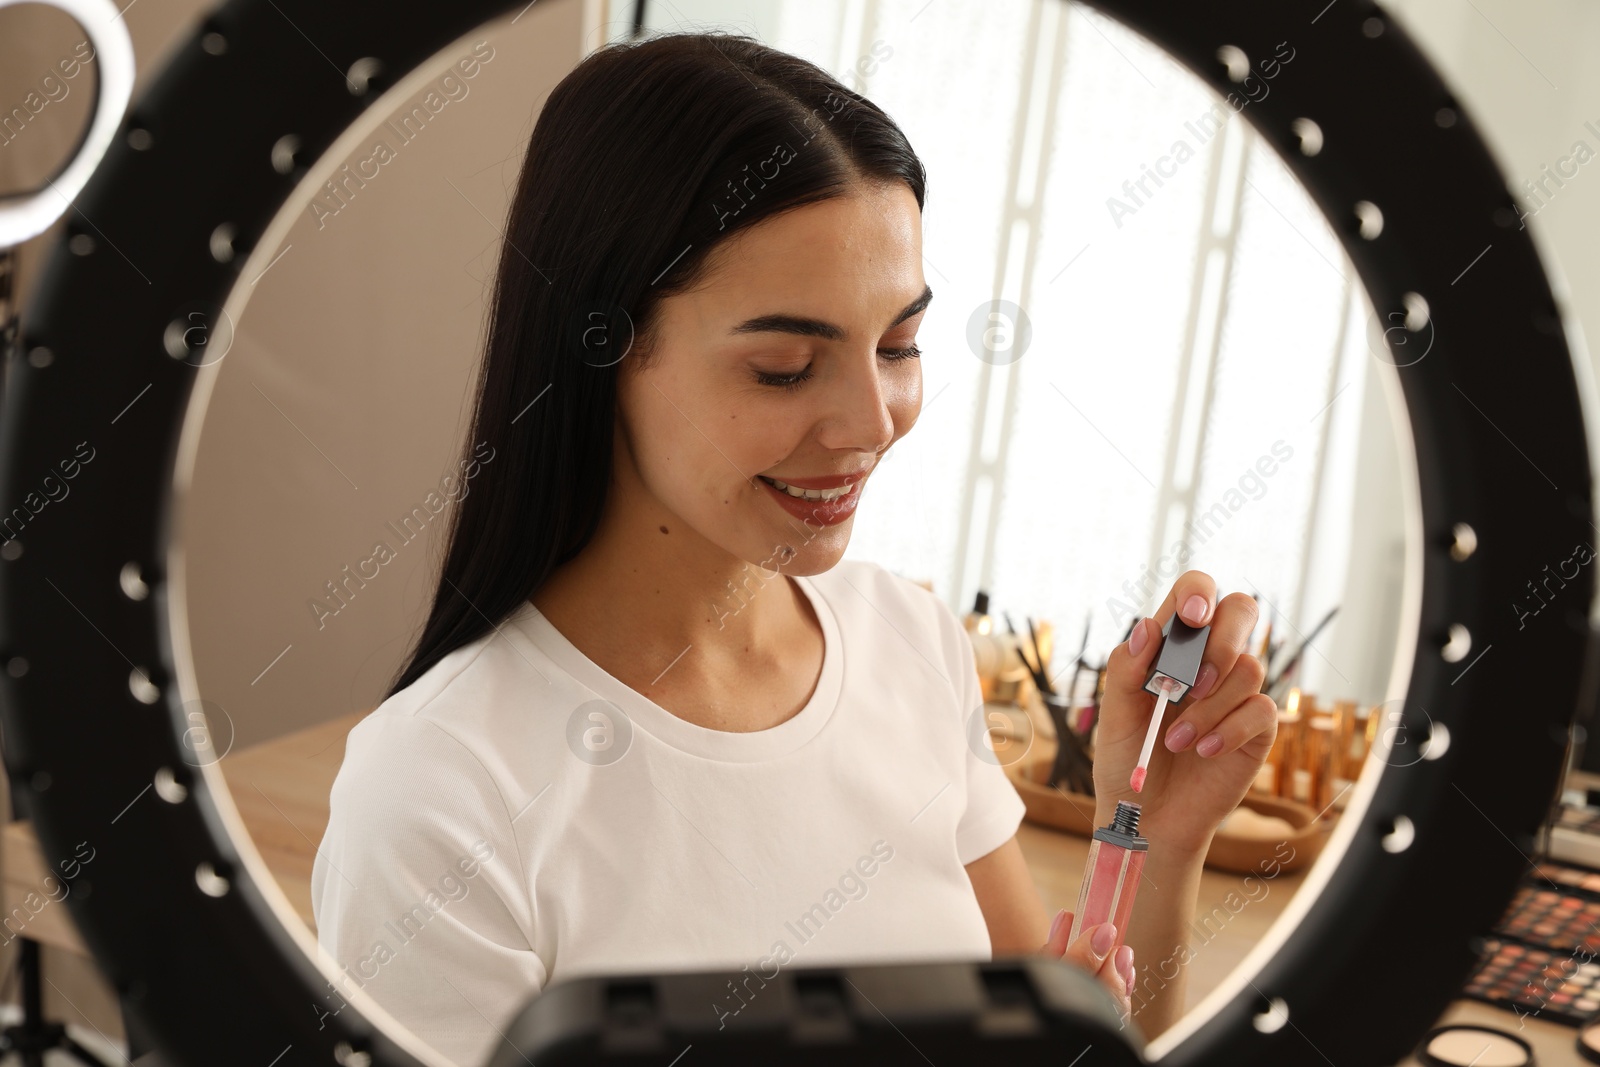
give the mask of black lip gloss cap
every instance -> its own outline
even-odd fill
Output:
[[[1138,803],[1118,800],[1112,822],[1094,830],[1093,839],[1109,842],[1133,851],[1148,851],[1148,840],[1138,835],[1138,824],[1142,809]]]
[[[1163,629],[1163,644],[1144,686],[1145,691],[1159,695],[1163,678],[1172,682],[1169,699],[1173,703],[1178,702],[1194,684],[1202,662],[1205,645],[1209,635],[1210,625],[1193,627],[1185,623],[1174,614]]]

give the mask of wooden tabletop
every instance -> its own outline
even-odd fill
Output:
[[[348,731],[368,713],[358,712],[226,755],[219,763],[241,817],[259,853],[307,927],[315,933],[310,884],[313,861],[329,821],[329,794],[342,761]]]

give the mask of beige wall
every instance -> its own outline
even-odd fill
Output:
[[[458,80],[440,88],[438,76],[394,102],[391,122],[373,123],[344,156],[338,191],[296,209],[288,234],[245,268],[242,285],[251,293],[216,375],[183,522],[192,647],[206,712],[230,721],[240,746],[376,705],[427,610],[451,509],[440,479],[455,469],[470,415],[471,387],[503,220],[529,133],[546,96],[584,51],[584,8],[580,0],[545,0],[517,18],[469,36],[444,54],[467,63]],[[431,117],[400,128],[417,104]]]

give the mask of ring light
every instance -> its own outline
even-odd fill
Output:
[[[442,1062],[377,1010],[318,1017],[328,979],[312,961],[310,941],[243,834],[219,772],[183,749],[184,701],[197,699],[187,650],[176,517],[193,452],[181,431],[218,367],[204,343],[227,329],[231,295],[290,207],[304,202],[343,135],[374,102],[439,60],[443,48],[516,5],[232,0],[204,20],[138,103],[83,193],[69,239],[87,215],[150,280],[142,285],[120,256],[55,248],[23,325],[22,352],[44,349],[55,358],[15,361],[4,401],[0,496],[19,502],[83,441],[96,451],[65,500],[40,509],[0,550],[0,679],[7,771],[52,861],[87,840],[97,856],[68,899],[76,923],[121,998],[175,1063],[399,1065]],[[1143,1051],[1178,1066],[1397,1061],[1440,1014],[1477,958],[1475,934],[1501,914],[1560,778],[1588,644],[1592,570],[1567,578],[1559,606],[1519,630],[1505,604],[1592,533],[1591,468],[1575,365],[1539,254],[1479,133],[1407,35],[1375,4],[1354,2],[1094,0],[1095,6],[1153,40],[1223,96],[1284,41],[1296,50],[1294,69],[1246,110],[1331,222],[1382,320],[1414,440],[1418,494],[1409,639],[1396,661],[1408,683],[1400,725],[1426,758],[1367,769],[1327,850],[1272,933],[1201,1006]],[[772,1003],[801,1005],[827,973],[899,992],[892,1018],[905,1034],[941,1035],[941,1063],[971,1062],[1027,1044],[1017,1033],[1054,1034],[1056,1063],[1067,1037],[1103,1032],[1103,1013],[1068,964],[1034,961],[795,970]],[[773,1024],[735,1057],[730,1039],[681,1014],[683,976],[579,979],[534,998],[507,1036],[561,1043],[593,1058],[678,1051],[691,1032],[697,1062],[809,1062],[789,1025]],[[865,1037],[876,1015],[848,995],[841,1002],[844,1042],[816,1049],[839,1064],[897,1060]],[[629,1011],[636,1045],[609,1046],[595,1035]],[[1082,1062],[1133,1062],[1107,1040]],[[997,1011],[1021,1026],[990,1030]],[[296,26],[316,27],[314,48]]]
[[[0,199],[0,249],[9,248],[40,234],[67,209],[85,186],[117,132],[132,93],[135,71],[133,47],[120,11],[111,0],[0,0],[0,9],[21,2],[43,2],[70,15],[87,34],[98,67],[94,113],[82,142],[66,167],[42,189],[21,197]]]

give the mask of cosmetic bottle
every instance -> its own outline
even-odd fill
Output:
[[[993,621],[988,613],[989,603],[989,597],[986,591],[981,590],[976,593],[974,608],[961,619],[963,626],[969,634],[990,634],[993,629]]]
[[[1318,714],[1310,717],[1306,727],[1304,760],[1308,773],[1307,802],[1320,813],[1325,813],[1332,804],[1334,796],[1334,756],[1336,723],[1331,715]]]
[[[1341,789],[1359,777],[1360,764],[1354,757],[1354,739],[1357,726],[1357,703],[1350,700],[1339,700],[1333,704],[1336,727],[1335,746],[1335,788]]]
[[[1115,924],[1116,936],[1111,952],[1123,943],[1148,849],[1148,841],[1137,833],[1141,809],[1137,803],[1118,801],[1111,823],[1095,830],[1089,849],[1068,943],[1075,941],[1085,929],[1110,921]]]

